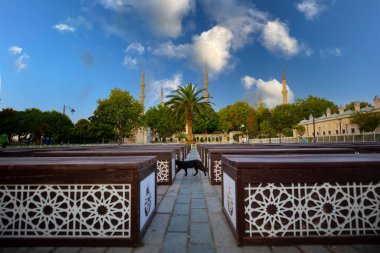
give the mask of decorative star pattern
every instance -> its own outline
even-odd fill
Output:
[[[222,161],[220,160],[214,160],[214,172],[213,170],[214,176],[214,181],[220,183],[221,181],[222,170],[221,165],[222,167]]]
[[[157,183],[168,182],[169,182],[169,161],[165,160],[166,161],[160,160],[158,161],[157,162]]]
[[[33,237],[38,236],[61,237],[118,237],[127,238],[131,236],[131,226],[130,222],[131,208],[131,184],[125,184],[123,185],[4,185],[0,186],[0,236],[5,237]]]
[[[359,183],[349,183],[345,184],[331,183],[324,183],[306,184],[302,183],[280,184],[267,183],[259,184],[248,184],[245,188],[245,207],[246,235],[252,237],[262,237],[337,236],[370,235],[380,235],[380,182],[367,184]]]

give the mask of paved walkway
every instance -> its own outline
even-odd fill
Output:
[[[222,209],[220,196],[221,186],[211,186],[207,177],[200,173],[196,176],[192,176],[194,170],[190,169],[186,178],[183,171],[178,174],[173,185],[169,186],[158,186],[158,210],[143,239],[144,246],[139,248],[100,248],[102,247],[90,248],[71,247],[47,248],[0,248],[0,252],[51,253],[177,253],[206,253],[210,252],[217,253],[246,253],[250,252],[255,253],[357,253],[361,252],[376,253],[380,253],[380,245],[344,245],[334,246],[312,245],[302,245],[277,247],[253,246],[237,247],[231,231],[225,219]],[[189,155],[188,159],[200,159],[194,148]]]

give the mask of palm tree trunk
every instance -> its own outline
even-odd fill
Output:
[[[193,140],[192,127],[192,112],[187,112],[186,119],[187,124],[188,128],[187,141],[188,144],[191,144]]]

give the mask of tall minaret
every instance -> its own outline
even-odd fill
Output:
[[[286,78],[285,67],[283,67],[282,78],[282,104],[286,104],[288,103],[287,98],[288,91],[287,88]]]
[[[207,64],[206,62],[204,69],[204,88],[203,95],[206,99],[204,100],[207,102],[209,102],[208,84],[208,77]]]
[[[142,72],[141,76],[140,89],[140,102],[143,106],[144,108],[145,92],[145,87],[144,72],[144,65],[142,65]]]
[[[261,94],[259,94],[259,99],[258,108],[262,108],[263,106],[263,104]]]
[[[162,105],[164,105],[164,101],[163,92],[163,88],[161,85],[161,90],[160,103]]]

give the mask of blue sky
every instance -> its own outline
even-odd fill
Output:
[[[158,104],[161,85],[167,94],[178,86],[190,82],[203,85],[203,68],[206,61],[209,69],[209,88],[216,110],[241,99],[256,105],[259,92],[267,106],[272,107],[281,102],[280,86],[282,67],[286,67],[288,87],[291,91],[290,101],[312,95],[326,98],[341,106],[357,99],[372,103],[374,95],[380,95],[380,0],[368,0],[361,2],[350,0],[264,0],[249,1],[219,0],[146,0],[142,1],[126,0],[84,0],[78,1],[38,0],[32,1],[0,0],[0,69],[1,75],[0,108],[11,107],[17,110],[36,107],[45,110],[62,110],[64,104],[75,108],[76,113],[70,116],[73,121],[91,116],[96,107],[96,99],[106,98],[112,88],[126,89],[138,100],[141,65],[145,65],[146,91],[145,108]]]

